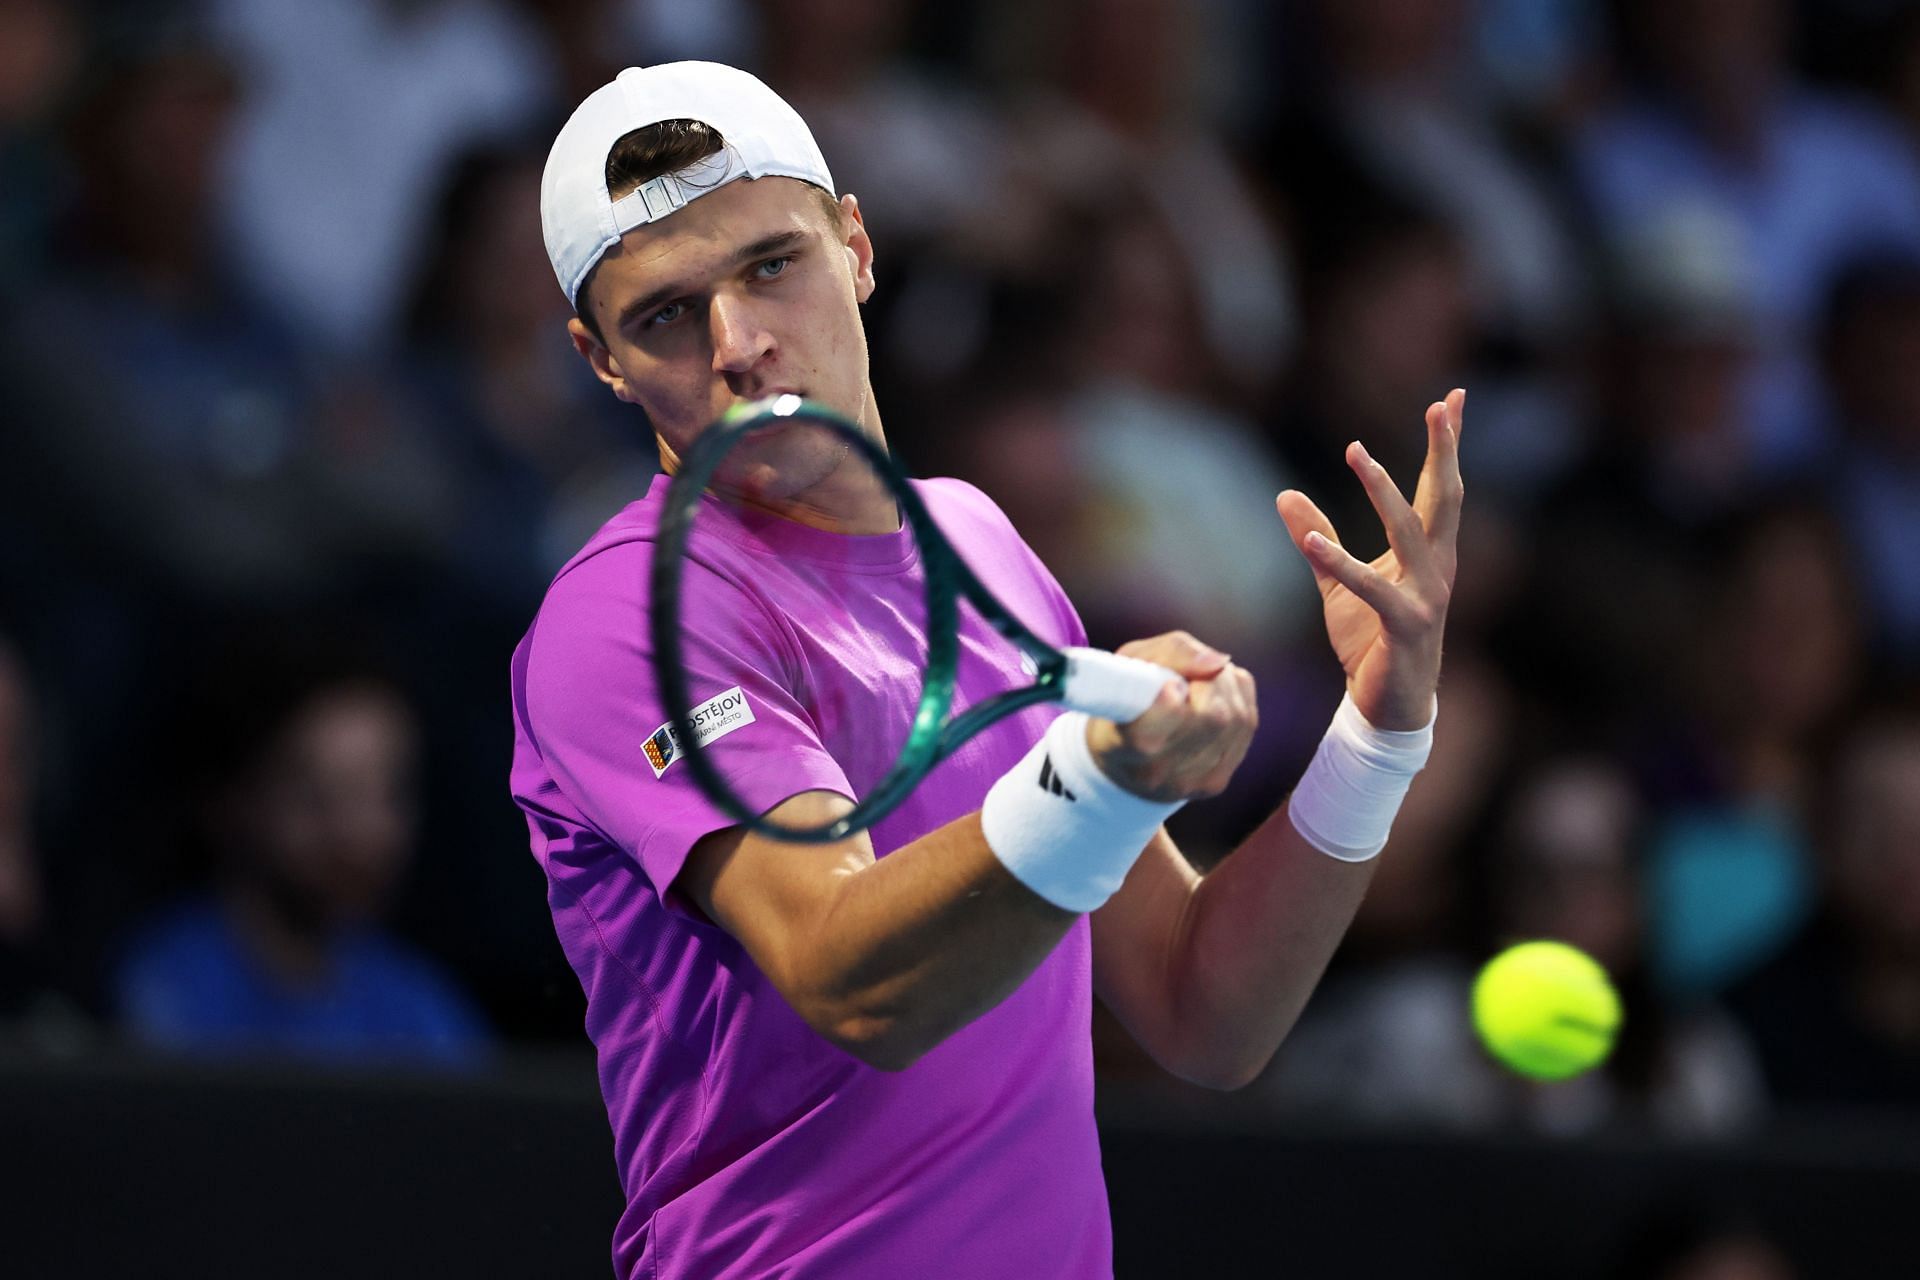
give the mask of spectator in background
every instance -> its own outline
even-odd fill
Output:
[[[229,129],[244,88],[233,67],[189,24],[108,23],[96,59],[63,124],[72,177],[52,243],[30,287],[0,299],[0,386],[5,389],[7,424],[0,437],[0,531],[19,534],[0,555],[0,580],[32,627],[40,679],[69,714],[72,758],[99,775],[142,780],[148,763],[128,754],[147,709],[198,642],[204,612],[337,598],[392,570],[429,563],[443,503],[410,430],[362,396],[342,397],[277,311],[224,270],[215,213]],[[67,833],[80,860],[144,840],[132,808],[94,807],[73,817],[86,830]]]
[[[384,377],[406,421],[420,424],[436,490],[445,495],[430,570],[382,610],[423,724],[421,798],[434,839],[421,848],[414,875],[419,901],[457,898],[463,911],[423,910],[408,919],[416,935],[489,990],[491,1008],[504,1023],[544,1017],[555,1032],[578,1027],[579,1013],[559,999],[579,991],[552,941],[552,923],[539,898],[527,892],[524,835],[496,821],[500,654],[511,651],[554,575],[600,525],[646,490],[659,460],[644,422],[578,372],[578,358],[565,339],[566,301],[555,287],[538,228],[542,151],[508,144],[473,149],[455,164],[438,202],[433,240],[412,291],[406,348],[395,354]]]
[[[1365,496],[1344,482],[1343,448],[1353,439],[1379,440],[1373,455],[1404,484],[1420,467],[1419,443],[1404,430],[1404,405],[1431,399],[1435,387],[1459,385],[1476,343],[1466,253],[1444,219],[1371,188],[1338,221],[1318,224],[1302,249],[1310,269],[1303,282],[1306,343],[1285,397],[1265,424],[1272,443],[1306,492],[1318,493],[1336,530],[1355,539],[1354,554],[1365,560],[1387,548]]]
[[[1684,698],[1652,713],[1639,759],[1649,791],[1665,810],[1652,849],[1648,883],[1653,905],[1651,948],[1661,986],[1672,994],[1718,993],[1776,953],[1811,912],[1814,896],[1810,818],[1820,761],[1866,680],[1865,645],[1852,559],[1832,519],[1818,507],[1768,505],[1726,523],[1702,580],[1699,633],[1690,638],[1679,632],[1666,660],[1685,674]]]
[[[0,0],[0,293],[11,292],[28,274],[28,265],[44,247],[55,169],[46,130],[78,67],[84,40],[75,8],[58,0]]]
[[[539,235],[539,187],[544,154],[514,147],[487,147],[470,152],[454,166],[438,206],[431,253],[415,287],[408,322],[410,343],[403,361],[414,397],[412,411],[430,424],[436,465],[444,471],[451,509],[441,558],[466,595],[501,623],[503,641],[510,645],[559,568],[599,526],[645,488],[658,463],[651,440],[612,399],[578,377],[577,358],[561,335],[570,310],[552,286],[552,276]]]
[[[1342,1112],[1372,1121],[1455,1127],[1521,1126],[1544,1133],[1577,1134],[1624,1123],[1691,1137],[1727,1133],[1757,1121],[1763,1105],[1758,1068],[1738,1031],[1724,1014],[1704,1005],[1677,1011],[1664,1004],[1648,980],[1643,949],[1644,920],[1638,862],[1646,813],[1628,778],[1616,765],[1597,760],[1561,758],[1527,766],[1503,814],[1487,878],[1494,946],[1532,938],[1557,938],[1586,950],[1608,969],[1621,989],[1627,1011],[1620,1042],[1603,1068],[1551,1086],[1527,1082],[1496,1067],[1474,1038],[1469,1015],[1471,981],[1485,945],[1465,954],[1430,948],[1370,974],[1327,986],[1275,1059],[1264,1086],[1280,1108],[1315,1113]]]
[[[224,144],[239,86],[232,66],[190,34],[166,27],[107,44],[66,124],[65,137],[73,171],[71,199],[27,295],[8,308],[7,346],[23,395],[18,426],[6,446],[7,461],[35,481],[21,498],[35,504],[42,530],[59,529],[69,549],[107,540],[101,559],[139,561],[193,590],[264,589],[312,574],[311,548],[280,522],[287,495],[282,484],[309,401],[312,383],[293,334],[268,307],[233,281],[214,255],[217,237],[211,220]]]
[[[1533,555],[1527,581],[1517,595],[1526,602],[1504,634],[1506,668],[1550,713],[1591,727],[1598,741],[1619,747],[1686,697],[1694,673],[1675,660],[1695,645],[1695,603],[1703,587],[1705,534],[1715,521],[1750,502],[1754,469],[1741,427],[1741,391],[1753,363],[1758,319],[1747,265],[1725,220],[1702,208],[1668,215],[1612,250],[1607,333],[1598,348],[1594,381],[1598,394],[1585,435],[1561,466],[1561,474],[1523,511]]]
[[[1209,97],[1202,10],[1179,0],[1071,0],[1033,11],[1038,88],[1010,107],[1007,123],[1025,171],[1045,181],[1058,208],[1077,209],[1089,190],[1133,202],[1163,229],[1157,252],[1183,277],[1212,395],[1243,408],[1275,390],[1295,335],[1290,257],[1268,213],[1265,197],[1232,150]],[[1437,392],[1425,387],[1409,404],[1430,401]]]
[[[1173,231],[1143,198],[1122,185],[1099,216],[1084,225],[1065,296],[1069,308],[1054,355],[1055,374],[1068,389],[1062,406],[1075,438],[1077,485],[1090,508],[1091,554],[1068,559],[1087,567],[1076,598],[1092,634],[1109,637],[1165,631],[1178,617],[1206,617],[1214,641],[1246,663],[1279,656],[1291,641],[1320,641],[1313,579],[1297,556],[1258,532],[1272,517],[1274,497],[1291,483],[1253,421],[1206,395],[1207,353],[1194,282],[1182,269]]]
[[[669,54],[663,44],[690,33],[696,40],[718,36],[730,22],[744,28],[735,37],[751,40],[751,26],[734,8],[744,0],[703,0],[694,6],[670,0],[510,0],[537,29],[536,41],[544,46],[551,73],[550,98],[556,103],[576,103],[627,66],[674,60],[680,57],[715,58],[713,48],[683,55]]]
[[[1045,253],[1060,211],[1052,187],[1024,165],[1001,108],[978,85],[939,76],[908,58],[907,42],[927,8],[899,0],[747,0],[761,24],[759,71],[808,121],[825,154],[834,155],[841,189],[885,196],[863,212],[887,238],[887,285],[868,306],[877,395],[882,402],[939,403],[990,363],[988,347],[1006,281],[1046,267]],[[895,443],[909,459],[939,434],[936,425],[914,420]]]
[[[535,25],[517,6],[498,0],[208,0],[213,28],[250,91],[241,104],[228,181],[221,189],[235,267],[256,287],[280,300],[296,323],[340,353],[380,353],[398,333],[411,265],[422,258],[435,196],[455,155],[480,141],[523,131],[557,105],[554,56]]]
[[[490,1037],[476,1009],[431,959],[382,929],[379,922],[411,859],[415,836],[415,718],[406,698],[373,667],[302,647],[222,661],[191,706],[200,741],[182,741],[202,771],[192,787],[195,825],[216,867],[213,888],[162,910],[135,933],[118,968],[114,994],[123,1028],[137,1040],[168,1050],[214,1056],[278,1056],[330,1062],[473,1064],[485,1056]]]
[[[1603,0],[1480,0],[1472,6],[1477,71],[1517,124],[1557,140],[1591,111],[1607,80]]]
[[[1810,358],[1819,308],[1837,266],[1860,248],[1881,242],[1920,246],[1920,167],[1889,119],[1870,108],[1797,83],[1788,62],[1788,0],[1627,0],[1622,28],[1628,67],[1636,74],[1631,93],[1580,134],[1573,155],[1605,240],[1618,243],[1675,208],[1709,207],[1738,227],[1755,280],[1760,359],[1743,387],[1741,423],[1760,462],[1773,469],[1800,462],[1823,445],[1817,383]]]
[[[1265,127],[1265,158],[1308,282],[1308,367],[1325,360],[1317,323],[1327,312],[1317,298],[1348,263],[1374,252],[1394,253],[1415,234],[1446,246],[1457,295],[1438,317],[1458,329],[1458,360],[1471,360],[1480,458],[1476,494],[1482,511],[1532,496],[1562,461],[1579,416],[1577,368],[1568,357],[1591,309],[1586,268],[1572,224],[1576,209],[1552,127],[1543,117],[1523,122],[1504,109],[1495,80],[1480,69],[1473,45],[1473,22],[1487,7],[1448,0],[1423,5],[1365,0],[1285,6],[1281,23],[1284,101]],[[1410,332],[1424,327],[1410,314],[1399,322]],[[1547,5],[1528,6],[1539,19]]]
[[[1758,1044],[1771,1088],[1784,1107],[1920,1106],[1920,715],[1910,706],[1871,714],[1851,730],[1837,754],[1815,828],[1819,832],[1825,893],[1822,911],[1780,955],[1733,992],[1732,1003]]]
[[[754,19],[757,0],[704,0],[698,4],[688,4],[681,0],[622,0],[617,19],[644,36],[645,44],[656,51],[655,62],[683,60],[712,60],[739,66],[748,65],[760,40]],[[538,5],[566,5],[571,0],[534,0]]]
[[[978,93],[907,62],[905,46],[917,7],[908,0],[752,0],[761,24],[761,74],[807,119],[824,153],[845,158],[835,176],[844,190],[885,194],[879,214],[888,236],[915,252],[935,241],[947,241],[945,252],[977,264],[998,263],[1029,251],[1036,211],[1017,198],[1025,192],[1014,184],[1003,123]]]
[[[6,329],[5,317],[44,258],[57,197],[57,151],[53,137],[55,120],[77,72],[85,39],[78,13],[62,0],[0,0],[0,334]],[[17,482],[0,475],[0,601],[25,595],[23,584],[38,576],[33,506],[17,499],[12,491]],[[0,358],[0,398],[11,401],[7,362]],[[9,417],[20,412],[15,405],[7,405]]]
[[[1335,148],[1370,181],[1398,197],[1441,214],[1463,251],[1468,290],[1478,327],[1534,351],[1570,334],[1585,309],[1585,282],[1569,218],[1548,172],[1528,156],[1501,116],[1488,79],[1477,73],[1471,43],[1475,5],[1458,0],[1411,4],[1395,0],[1318,0],[1302,19],[1312,33],[1311,94],[1311,127],[1324,133],[1317,146]],[[1318,195],[1305,173],[1290,188],[1298,202],[1312,203]],[[1293,158],[1284,154],[1278,160],[1285,170]]]
[[[0,384],[7,424],[0,431],[0,584],[23,619],[31,619],[39,679],[70,713],[75,756],[107,775],[140,777],[139,762],[120,759],[128,710],[148,705],[186,608],[239,594],[310,591],[326,573],[314,539],[324,522],[302,503],[290,456],[312,387],[294,339],[266,307],[234,285],[212,256],[211,216],[222,145],[237,86],[231,68],[188,34],[164,26],[105,37],[61,114],[58,138],[70,181],[44,194],[57,214],[21,288],[0,292]],[[74,841],[77,852],[118,847],[116,835],[93,829]],[[81,817],[95,825],[109,816],[96,810]],[[19,192],[3,189],[10,209]]]
[[[1864,256],[1840,276],[1827,303],[1821,345],[1839,431],[1831,499],[1859,561],[1879,657],[1901,678],[1920,678],[1920,253],[1890,252]]]
[[[0,443],[0,460],[40,530],[91,571],[125,577],[117,588],[188,597],[199,603],[311,597],[344,585],[355,556],[397,557],[425,543],[421,524],[435,499],[416,479],[406,440],[370,416],[329,402],[300,336],[271,304],[231,276],[220,259],[215,210],[229,132],[243,89],[234,67],[189,26],[115,28],[65,131],[74,171],[72,199],[35,287],[5,310],[0,362],[16,396],[13,428]]]

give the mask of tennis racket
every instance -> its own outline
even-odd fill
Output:
[[[1048,702],[1127,724],[1145,712],[1174,673],[1155,664],[1090,648],[1057,648],[1037,636],[980,583],[942,533],[903,470],[884,449],[849,420],[798,395],[784,394],[738,408],[703,432],[686,454],[669,488],[657,532],[651,572],[651,638],[658,685],[692,780],[716,807],[742,825],[779,839],[808,843],[832,843],[872,826],[900,805],[935,766],[984,728],[1025,708]],[[693,704],[682,646],[682,584],[695,524],[718,477],[722,492],[734,483],[755,438],[799,426],[835,437],[833,449],[850,449],[888,490],[917,545],[923,567],[926,649],[919,702],[893,764],[848,813],[828,825],[801,827],[772,822],[739,797],[706,754],[692,723]],[[953,716],[952,703],[960,652],[959,602],[963,600],[1031,661],[1033,683],[1000,692]]]

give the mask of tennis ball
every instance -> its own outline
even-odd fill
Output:
[[[1490,1054],[1514,1071],[1539,1080],[1564,1080],[1601,1064],[1610,1052],[1622,1019],[1621,1002],[1604,969],[1587,954],[1567,944],[1543,940],[1520,943],[1498,954],[1481,969],[1472,989],[1472,1014],[1475,1028]]]

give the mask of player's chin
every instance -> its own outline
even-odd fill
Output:
[[[739,468],[729,468],[720,478],[722,487],[750,500],[763,503],[791,501],[817,488],[834,472],[837,457],[822,456],[816,447],[794,448],[769,447],[755,450],[754,456],[742,459]],[[767,442],[775,447],[780,442]]]

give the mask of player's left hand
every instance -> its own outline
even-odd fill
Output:
[[[1312,569],[1322,597],[1329,638],[1346,674],[1348,689],[1362,715],[1376,728],[1389,731],[1418,729],[1430,721],[1440,667],[1444,624],[1456,571],[1456,544],[1463,498],[1458,449],[1466,392],[1459,388],[1426,409],[1428,450],[1411,505],[1385,470],[1355,440],[1345,454],[1385,526],[1390,549],[1370,563],[1362,563],[1344,549],[1329,519],[1313,501],[1295,489],[1281,493],[1275,504],[1293,540]]]

